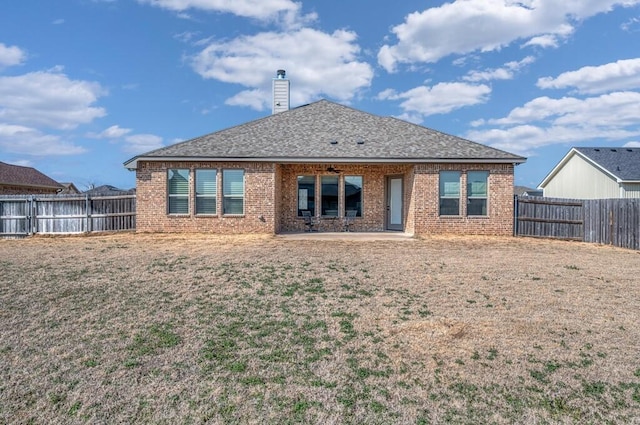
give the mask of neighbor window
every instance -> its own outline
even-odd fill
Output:
[[[338,183],[339,179],[337,175],[335,176],[321,176],[321,206],[322,210],[321,212],[322,216],[333,217],[338,217]]]
[[[302,217],[302,211],[306,210],[310,211],[312,216],[315,216],[315,176],[297,176],[298,192],[298,210],[297,215]]]
[[[488,192],[487,188],[488,178],[488,171],[471,171],[467,173],[467,195],[468,199],[467,206],[467,215],[480,216],[487,216],[487,202]]]
[[[346,212],[351,210],[356,211],[356,217],[362,217],[362,200],[363,176],[345,176],[344,181],[345,210],[345,216],[347,215]]]
[[[240,169],[225,169],[222,174],[223,182],[223,214],[228,215],[242,215],[244,212],[244,170]]]
[[[189,195],[189,169],[168,169],[168,214],[189,214],[189,203],[188,199]]]
[[[440,200],[439,207],[440,215],[460,215],[460,172],[456,171],[442,171],[439,176],[440,180],[439,185],[439,196]]]
[[[200,169],[195,171],[195,180],[196,196],[195,200],[196,210],[196,214],[216,214],[217,173],[216,169]]]

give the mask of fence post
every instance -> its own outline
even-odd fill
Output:
[[[90,206],[89,193],[85,194],[85,217],[86,223],[85,228],[87,233],[91,233],[91,227],[90,210],[89,211]]]
[[[37,204],[33,195],[28,198],[28,209],[27,216],[28,234],[31,235],[37,233],[37,221],[36,217],[37,213]]]
[[[517,196],[518,195],[514,194],[513,199],[513,236],[517,236]]]
[[[614,229],[614,219],[613,206],[609,211],[609,244],[613,246],[614,233],[613,235]]]

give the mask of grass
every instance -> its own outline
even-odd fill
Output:
[[[289,241],[268,237],[220,237],[200,235],[116,235],[75,238],[38,238],[0,242],[1,267],[0,282],[0,423],[261,423],[270,424],[325,423],[363,424],[504,423],[628,423],[637,420],[640,409],[640,362],[637,351],[640,291],[635,278],[640,272],[637,252],[586,244],[507,238],[433,238],[393,242]]]

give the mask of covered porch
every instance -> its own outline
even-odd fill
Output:
[[[305,223],[305,215],[310,215],[314,222],[314,233],[332,234],[344,232],[347,217],[350,213],[348,233],[358,232],[373,233],[413,233],[413,221],[410,207],[414,165],[409,164],[310,163],[312,164],[278,164],[276,175],[276,206],[280,210],[277,214],[280,220],[276,234],[292,234],[303,233],[309,228]]]

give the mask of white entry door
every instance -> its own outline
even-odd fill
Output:
[[[397,230],[401,231],[404,230],[403,215],[403,180],[402,176],[389,176],[387,179],[386,190],[387,194],[386,199],[387,204],[386,207],[386,228],[389,230]]]

